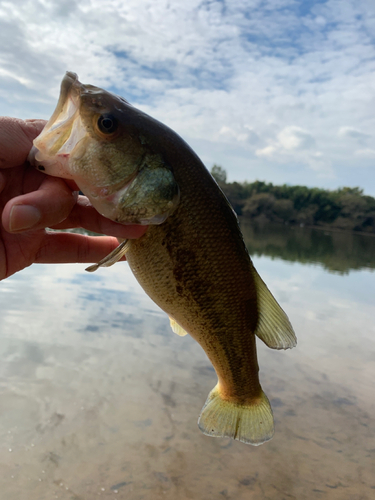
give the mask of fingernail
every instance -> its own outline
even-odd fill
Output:
[[[18,231],[23,230],[30,229],[38,223],[41,218],[41,214],[39,210],[33,206],[23,205],[16,205],[12,207],[10,214],[10,220],[9,225],[10,231]]]

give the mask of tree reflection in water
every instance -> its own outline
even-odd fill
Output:
[[[263,256],[276,257],[288,261],[322,265],[327,271],[342,274],[348,274],[351,270],[370,269],[375,269],[375,237],[351,232],[339,231],[329,231],[306,227],[299,227],[273,223],[257,224],[251,223],[242,217],[240,223],[246,245],[251,256]]]

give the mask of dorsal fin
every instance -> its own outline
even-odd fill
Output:
[[[188,334],[187,333],[173,318],[169,317],[171,327],[173,332],[180,336],[184,336]]]
[[[259,315],[257,327],[255,333],[268,347],[275,349],[288,349],[296,346],[297,340],[291,324],[287,316],[269,290],[255,269],[253,267],[253,276],[257,290],[258,306],[258,313]]]

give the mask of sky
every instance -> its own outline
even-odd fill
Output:
[[[98,86],[121,95],[134,105],[172,128],[189,143],[209,169],[216,163],[227,171],[229,181],[261,180],[278,184],[297,184],[333,189],[344,186],[359,186],[369,195],[375,195],[375,0],[188,0],[18,0],[0,1],[0,114],[22,118],[49,118],[56,104],[61,80],[66,70],[76,72],[81,82]]]

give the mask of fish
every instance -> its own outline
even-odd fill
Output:
[[[245,245],[236,214],[220,188],[197,155],[181,137],[167,126],[133,106],[123,98],[93,85],[82,84],[75,73],[67,72],[62,81],[60,95],[56,108],[41,134],[34,141],[29,160],[35,167],[49,175],[73,180],[100,214],[118,223],[149,225],[146,233],[140,239],[123,241],[115,251],[98,263],[89,267],[89,272],[113,264],[124,256],[140,285],[153,301],[168,314],[173,332],[181,336],[188,334],[203,348],[217,375],[217,384],[210,392],[199,417],[198,426],[205,435],[216,437],[227,437],[256,446],[270,440],[274,433],[273,415],[270,403],[260,384],[256,345],[256,336],[272,349],[287,349],[296,346],[296,337],[289,319],[256,271]]]

